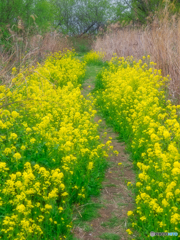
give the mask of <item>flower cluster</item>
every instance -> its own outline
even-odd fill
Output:
[[[36,69],[32,68],[18,74],[12,81],[12,87],[0,86],[0,176],[0,214],[1,218],[0,225],[0,238],[7,239],[23,240],[24,239],[52,239],[67,238],[72,226],[72,204],[76,202],[83,203],[93,193],[98,191],[107,165],[105,156],[107,156],[108,148],[99,141],[98,128],[98,124],[94,122],[94,116],[96,112],[94,109],[94,102],[86,99],[81,95],[80,84],[85,74],[85,64],[74,58],[74,52],[69,52],[65,53],[57,53],[48,57],[43,66],[39,65]]]
[[[115,57],[109,63],[108,68],[104,69],[97,81],[101,82],[102,88],[97,91],[97,104],[106,117],[114,126],[127,143],[129,151],[131,151],[134,163],[137,167],[136,200],[137,207],[133,215],[131,211],[128,214],[134,222],[131,226],[136,228],[146,240],[151,231],[160,232],[168,232],[172,231],[180,232],[180,160],[180,120],[178,113],[180,106],[172,105],[171,101],[166,99],[166,87],[169,81],[169,77],[162,77],[161,71],[153,68],[154,64],[152,61],[149,66],[141,60],[137,62],[131,57],[127,60]],[[128,230],[129,234],[132,233]]]
[[[97,52],[92,50],[86,54],[83,59],[85,61],[83,62],[90,63],[96,63],[103,60],[106,54],[105,52],[99,52],[99,51]]]

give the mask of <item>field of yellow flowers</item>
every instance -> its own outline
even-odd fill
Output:
[[[172,105],[171,101],[166,99],[167,85],[169,81],[169,76],[162,78],[161,71],[154,68],[155,63],[150,62],[150,56],[145,57],[137,63],[131,56],[127,59],[121,58],[114,56],[110,62],[108,67],[104,68],[97,77],[95,94],[96,98],[96,104],[103,114],[120,134],[120,137],[126,141],[128,149],[132,154],[132,158],[137,171],[136,186],[133,187],[136,193],[136,209],[127,213],[131,221],[131,226],[127,231],[133,240],[137,230],[140,234],[141,238],[136,239],[150,239],[150,232],[176,232],[180,234],[180,121],[179,112],[180,106]],[[162,239],[168,239],[167,236]]]
[[[110,148],[110,140],[106,144],[102,144],[99,139],[98,130],[98,124],[94,122],[94,116],[96,112],[94,109],[94,101],[86,100],[81,94],[80,87],[84,77],[86,63],[80,61],[74,57],[75,53],[68,51],[65,53],[57,53],[48,57],[43,65],[39,65],[36,69],[32,68],[21,72],[15,76],[10,87],[0,86],[0,199],[0,239],[26,240],[51,239],[70,239],[70,234],[72,227],[72,207],[74,203],[82,204],[88,199],[90,195],[98,193],[107,163],[106,158]],[[14,67],[13,71],[14,75],[16,71]]]
[[[43,65],[23,71],[16,75],[16,68],[13,69],[14,76],[10,87],[0,85],[0,239],[10,240],[71,239],[73,204],[84,204],[90,196],[99,192],[107,163],[106,159],[111,148],[109,140],[105,145],[101,143],[98,132],[99,124],[94,122],[95,106],[99,108],[103,114],[125,141],[131,154],[137,173],[136,185],[132,187],[136,194],[136,209],[127,213],[131,222],[131,226],[127,231],[133,240],[136,236],[136,232],[140,232],[141,239],[149,239],[151,231],[158,232],[176,232],[180,234],[180,123],[179,111],[180,107],[173,105],[166,94],[169,77],[162,77],[161,71],[154,68],[155,63],[149,61],[149,55],[136,63],[131,56],[127,59],[114,57],[101,72],[97,77],[96,90],[90,100],[86,100],[81,93],[81,85],[85,75],[87,63],[93,63],[100,64],[106,53],[96,53],[92,51],[85,55],[82,62],[75,58],[74,50],[52,54],[48,57]]]

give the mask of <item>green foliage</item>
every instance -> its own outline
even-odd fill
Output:
[[[119,240],[122,238],[118,235],[113,233],[104,233],[99,236],[101,238],[99,239],[108,240]]]
[[[36,23],[42,27],[44,24],[47,25],[47,22],[52,20],[51,7],[51,5],[48,0],[20,0],[12,1],[4,0],[0,0],[0,13],[1,11],[0,19],[0,23],[3,24],[8,24],[12,26],[17,24],[19,19],[21,19],[25,28],[26,28],[33,25],[34,23],[34,18],[36,18]]]
[[[53,0],[55,18],[56,26],[60,28],[62,32],[68,34],[75,35],[79,34],[92,33],[96,32],[99,27],[103,26],[107,23],[108,19],[111,19],[114,14],[115,10],[112,5],[111,1],[105,0],[77,0],[79,1],[69,0],[66,1],[62,0]]]
[[[96,90],[102,89],[100,90],[104,89],[103,81],[102,81],[104,68],[97,76],[96,78],[95,89]]]
[[[49,28],[50,24],[52,24],[53,20],[52,4],[47,0],[18,0],[14,1],[4,0],[0,0],[0,33],[1,37],[0,41],[0,45],[4,45],[7,50],[11,47],[11,43],[13,42],[13,36],[16,35],[20,37],[28,34],[35,33],[41,33]]]
[[[113,228],[119,226],[120,224],[121,223],[119,218],[115,216],[113,216],[113,217],[108,220],[108,221],[101,224],[101,226],[106,227]]]
[[[132,17],[130,16],[132,15],[130,10],[131,8],[130,2],[129,4],[127,1],[122,2],[122,1],[117,4],[115,12],[116,12],[117,19],[121,24],[124,23],[128,23],[130,22]]]
[[[137,18],[141,23],[143,23],[145,22],[147,17],[151,14],[158,10],[158,8],[162,6],[162,1],[156,0],[151,0],[146,1],[138,0],[132,0],[132,12],[133,16]]]
[[[159,17],[160,16],[160,12],[165,9],[168,10],[168,11],[171,15],[176,13],[179,12],[180,6],[180,1],[178,0],[171,0],[167,1],[159,0],[146,0],[148,1],[142,0],[126,0],[119,2],[116,8],[116,12],[118,20],[122,23],[128,23],[130,22],[143,24],[147,23],[147,17],[149,21],[153,20],[153,15],[159,13]]]
[[[98,211],[97,210],[101,207],[103,206],[100,204],[95,203],[93,204],[94,203],[86,205],[84,209],[83,210],[82,215],[81,213],[82,217],[82,220],[85,221],[91,221],[93,219],[98,217],[99,215]]]
[[[81,38],[73,37],[69,40],[72,42],[73,46],[74,47],[76,52],[85,53],[89,52],[91,49],[91,43],[90,39],[86,38]]]

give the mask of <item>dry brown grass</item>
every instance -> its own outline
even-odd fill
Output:
[[[68,37],[56,32],[56,31],[49,32],[43,35],[37,34],[29,36],[28,37],[28,33],[23,30],[19,33],[14,32],[9,28],[11,35],[11,39],[12,47],[7,51],[3,50],[3,47],[0,48],[0,84],[9,84],[12,78],[11,71],[12,68],[15,67],[20,71],[20,69],[32,66],[36,66],[37,62],[42,62],[49,53],[53,53],[59,51],[63,51],[63,49],[72,49],[72,45],[68,39]]]
[[[106,58],[109,60],[115,52],[119,57],[133,56],[136,60],[140,59],[144,56],[150,55],[152,61],[157,63],[157,68],[162,70],[162,74],[165,76],[169,74],[171,78],[169,89],[170,94],[172,94],[171,98],[178,101],[180,104],[180,18],[174,15],[170,18],[168,12],[164,12],[160,20],[159,18],[154,16],[153,20],[146,28],[134,26],[123,27],[116,25],[110,26],[107,32],[103,34],[102,31],[97,38],[93,45],[93,49],[97,51],[103,50],[102,51],[106,50],[107,54]]]

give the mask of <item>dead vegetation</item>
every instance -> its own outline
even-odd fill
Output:
[[[141,59],[144,56],[150,55],[153,62],[157,63],[157,68],[162,70],[163,76],[170,75],[171,80],[169,88],[172,99],[177,100],[176,102],[180,103],[180,48],[180,19],[177,15],[171,16],[169,15],[168,11],[164,10],[165,11],[161,13],[161,17],[157,16],[154,16],[146,27],[143,27],[131,25],[124,27],[118,24],[114,24],[109,26],[106,32],[101,31],[99,35],[93,45],[93,49],[97,51],[103,50],[102,51],[106,50],[107,54],[106,56],[107,60],[111,59],[111,58],[115,52],[118,57],[122,57],[133,56],[137,60]]]
[[[53,53],[59,51],[63,51],[63,49],[72,49],[72,45],[69,40],[68,37],[54,30],[47,33],[42,34],[38,34],[37,28],[33,35],[29,29],[26,30],[21,19],[20,18],[16,27],[16,31],[8,26],[7,24],[7,28],[10,34],[10,36],[7,40],[10,44],[10,47],[7,49],[3,44],[0,48],[0,84],[9,84],[12,77],[11,71],[13,67],[17,68],[18,72],[23,68],[32,66],[36,66],[37,62],[42,62],[49,53]]]

